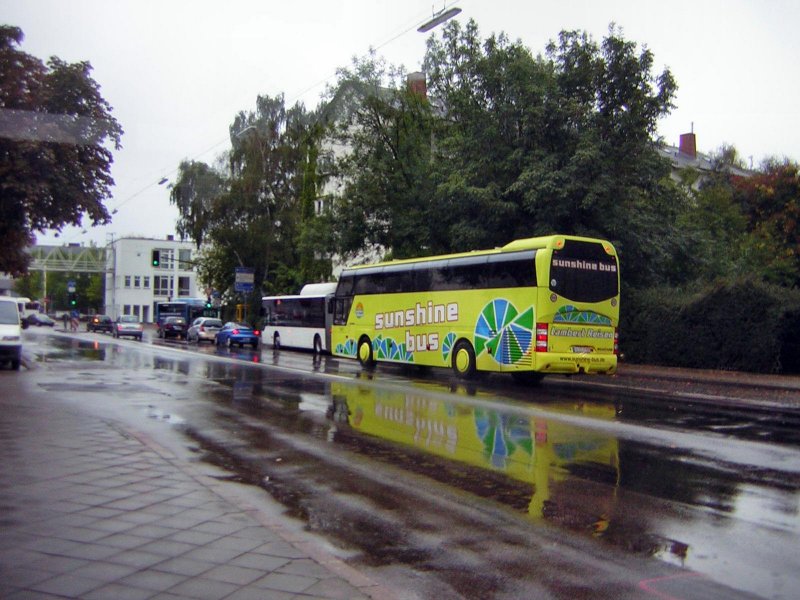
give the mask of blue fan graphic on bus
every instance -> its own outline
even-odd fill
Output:
[[[357,353],[357,345],[354,339],[347,339],[344,345],[338,344],[336,347],[336,353],[341,354],[352,357],[355,357]]]
[[[611,319],[607,317],[591,311],[582,311],[571,305],[567,305],[560,308],[555,315],[554,322],[579,323],[606,325],[611,325]]]
[[[484,307],[477,320],[474,333],[475,345],[475,351],[477,355],[487,352],[500,364],[508,365],[518,363],[530,350],[533,338],[534,321],[534,310],[532,306],[520,314],[510,301],[503,299],[495,299]]]

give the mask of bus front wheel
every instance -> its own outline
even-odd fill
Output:
[[[458,377],[462,379],[471,379],[475,376],[476,370],[476,361],[474,349],[468,341],[464,340],[460,340],[456,345],[452,354],[452,366],[453,370]]]
[[[362,367],[367,368],[371,368],[375,365],[373,353],[372,343],[368,336],[364,336],[359,340],[358,349],[358,359]]]

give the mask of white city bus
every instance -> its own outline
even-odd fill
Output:
[[[328,308],[336,289],[337,283],[306,284],[298,295],[271,296],[262,298],[265,321],[263,329],[263,338],[265,342],[271,342],[274,348],[288,347],[313,350],[315,353],[330,352],[330,338],[332,315]]]

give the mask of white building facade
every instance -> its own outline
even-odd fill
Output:
[[[189,298],[207,297],[198,290],[197,275],[194,265],[196,248],[192,242],[176,241],[171,235],[165,240],[138,238],[122,238],[112,241],[107,247],[107,264],[105,294],[105,312],[114,319],[121,315],[135,315],[143,322],[148,324],[154,321],[156,303]],[[159,265],[153,266],[153,251],[158,251]]]

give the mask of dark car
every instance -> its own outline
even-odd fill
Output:
[[[166,339],[171,337],[175,337],[181,339],[185,339],[187,334],[187,328],[185,319],[182,317],[171,317],[167,317],[160,322],[159,321],[157,336]]]
[[[143,336],[143,327],[138,318],[134,315],[122,315],[117,318],[112,334],[114,338],[120,338],[128,335],[141,341]]]
[[[40,326],[55,327],[55,321],[47,315],[40,313],[35,313],[28,316],[27,321],[30,326]]]
[[[87,321],[87,331],[92,332],[105,332],[112,333],[114,324],[110,316],[106,315],[94,315]]]
[[[228,322],[216,333],[215,342],[217,346],[224,345],[230,348],[235,345],[242,347],[245,344],[250,344],[253,348],[257,348],[259,344],[261,332],[250,327],[244,324],[233,322]]]

